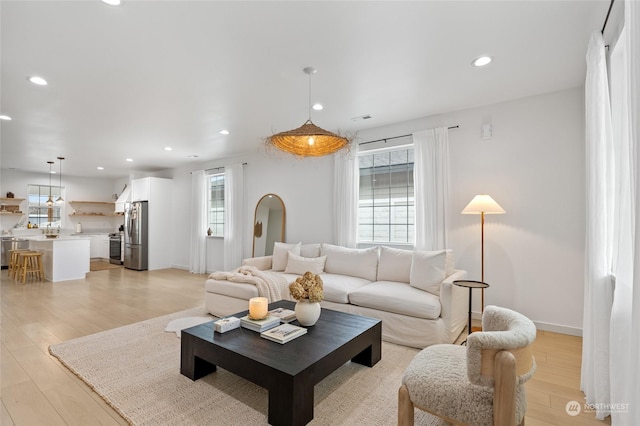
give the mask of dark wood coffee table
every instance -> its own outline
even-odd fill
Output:
[[[216,371],[217,365],[269,390],[268,420],[271,425],[304,425],[313,419],[314,386],[349,360],[371,367],[381,359],[381,320],[326,309],[322,309],[320,319],[306,334],[282,345],[260,337],[259,333],[242,328],[222,333],[215,333],[211,322],[183,330],[181,336],[181,374],[195,380]],[[269,305],[269,309],[280,307],[294,309],[294,302],[280,301]],[[247,315],[245,310],[233,316],[240,317]]]

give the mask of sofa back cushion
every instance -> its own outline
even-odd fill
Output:
[[[326,256],[310,258],[299,256],[290,251],[288,254],[288,260],[287,265],[284,271],[286,273],[301,275],[305,274],[306,272],[310,272],[316,275],[323,273],[326,260]]]
[[[300,256],[308,258],[315,258],[320,256],[321,246],[321,245],[317,243],[315,244],[302,244],[300,250]]]
[[[289,251],[290,251],[297,255],[300,255],[300,251],[301,243],[294,244],[290,244],[279,242],[275,242],[274,247],[272,259],[272,271],[284,271],[287,265],[288,261],[288,255]]]
[[[410,283],[410,274],[413,254],[413,250],[398,249],[384,246],[381,246],[378,266],[377,277],[377,281],[389,281],[406,283]]]
[[[327,273],[344,275],[362,278],[371,281],[376,281],[378,262],[378,247],[362,249],[347,248],[330,244],[323,243],[321,247],[321,254],[327,257],[325,265],[325,272]]]
[[[438,296],[440,295],[440,286],[442,281],[448,276],[447,271],[447,250],[439,250],[437,251],[414,251],[413,254],[410,275],[410,285]]]

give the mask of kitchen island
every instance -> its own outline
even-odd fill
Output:
[[[56,238],[47,238],[44,236],[38,236],[26,237],[25,239],[29,240],[29,248],[43,253],[43,264],[46,280],[53,282],[80,279],[84,279],[90,268],[90,240],[88,237],[74,236],[60,236]]]

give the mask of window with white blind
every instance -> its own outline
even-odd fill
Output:
[[[208,210],[208,224],[212,232],[211,236],[224,236],[224,173],[217,174],[208,176],[208,198],[207,202]]]
[[[360,177],[358,215],[358,243],[380,243],[413,244],[414,240],[414,191],[413,178],[414,156],[413,147],[404,147],[389,150],[360,153],[359,160],[359,173]]]

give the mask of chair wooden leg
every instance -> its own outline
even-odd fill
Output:
[[[496,354],[494,362],[495,379],[494,394],[494,426],[509,426],[514,424],[516,415],[516,406],[515,396],[517,379],[516,372],[516,360],[513,354],[508,351],[501,351]]]
[[[407,387],[403,385],[399,388],[398,395],[398,426],[414,426],[414,406],[409,394]]]
[[[28,270],[29,258],[26,256],[22,256],[20,257],[22,264],[20,271],[20,281],[23,285],[24,284],[26,283],[27,271]]]

